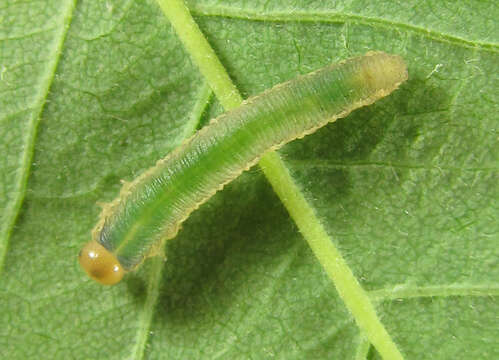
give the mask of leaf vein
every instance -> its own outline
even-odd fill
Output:
[[[54,80],[58,64],[61,57],[64,44],[71,22],[76,5],[76,0],[67,0],[61,7],[61,22],[59,27],[59,31],[55,34],[56,41],[53,42],[53,48],[48,52],[53,55],[47,65],[45,73],[41,75],[37,92],[33,101],[33,111],[29,116],[23,141],[23,150],[19,157],[19,165],[17,171],[17,175],[13,183],[14,189],[12,198],[8,201],[1,220],[0,233],[0,273],[2,269],[7,251],[8,243],[14,224],[21,207],[25,194],[36,138],[37,128],[46,103],[50,88]]]
[[[499,44],[482,41],[473,41],[457,36],[433,30],[426,29],[420,26],[398,22],[376,17],[371,17],[348,13],[330,12],[308,12],[304,11],[282,12],[277,11],[263,14],[248,10],[238,9],[232,7],[216,5],[217,6],[198,4],[194,4],[191,9],[192,13],[201,16],[215,16],[253,21],[298,22],[303,22],[345,23],[348,22],[391,29],[396,28],[411,32],[433,40],[449,43],[468,48],[474,48],[478,47],[485,51],[497,53],[499,50]]]
[[[403,285],[396,285],[390,288],[386,288],[377,290],[370,291],[369,295],[373,301],[378,302],[389,300],[406,299],[428,297],[494,297],[499,296],[499,284],[482,284],[478,285],[468,284],[451,284],[449,285],[442,285],[415,287]]]
[[[328,169],[333,168],[378,167],[395,168],[416,170],[439,171],[457,171],[480,172],[495,172],[499,171],[499,168],[491,166],[491,167],[476,167],[465,168],[448,166],[434,165],[424,165],[384,162],[373,161],[371,162],[362,162],[340,163],[322,159],[305,159],[299,160],[287,159],[287,163],[291,164],[295,167],[306,168],[321,168]]]
[[[161,283],[162,273],[164,266],[164,260],[161,256],[157,256],[153,259],[151,268],[148,275],[148,285],[146,298],[143,309],[140,315],[138,323],[138,328],[135,345],[132,351],[132,359],[139,360],[144,358],[146,345],[149,337],[152,319],[159,294]],[[210,100],[212,92],[205,82],[200,88],[197,96],[198,100],[196,101],[192,110],[190,118],[185,127],[183,135],[184,140],[192,136],[200,122],[203,113]]]

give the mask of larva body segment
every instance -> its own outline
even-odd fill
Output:
[[[133,269],[151,254],[151,250],[162,241],[175,236],[181,223],[197,208],[225,185],[258,161],[265,152],[273,150],[294,139],[304,136],[360,107],[368,105],[392,92],[408,78],[406,66],[400,57],[379,52],[372,52],[365,55],[334,64],[276,86],[259,95],[248,99],[243,105],[216,118],[166,157],[132,182],[125,185],[118,198],[104,208],[93,232],[93,241],[99,244],[117,260],[125,272]],[[81,265],[97,281],[91,265]]]

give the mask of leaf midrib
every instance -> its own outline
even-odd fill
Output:
[[[316,257],[318,261],[333,282],[340,296],[361,329],[365,329],[368,338],[382,356],[391,359],[403,359],[402,354],[381,322],[371,301],[342,256],[333,244],[313,208],[305,198],[301,190],[292,177],[283,161],[275,152],[269,152],[260,159],[259,164],[269,182],[294,221]],[[207,41],[193,18],[183,0],[157,0],[158,4],[175,29],[180,39],[198,67],[200,71],[210,84],[215,94],[226,110],[238,106],[242,101],[242,97],[216,54]],[[145,338],[141,338],[141,348],[145,348]],[[152,309],[144,309],[144,313],[152,313]],[[146,299],[146,303],[156,303],[156,299],[150,302]],[[157,288],[152,296],[157,297]]]

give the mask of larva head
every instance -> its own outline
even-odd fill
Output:
[[[79,253],[79,262],[81,266],[92,279],[104,285],[112,285],[118,283],[123,278],[125,271],[115,256],[100,244],[93,240],[86,244]]]

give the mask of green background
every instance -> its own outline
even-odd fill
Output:
[[[232,183],[188,219],[178,237],[169,243],[156,305],[145,302],[150,261],[116,287],[102,287],[88,279],[77,265],[76,255],[97,219],[99,201],[110,201],[118,194],[121,179],[130,180],[178,145],[191,131],[222,111],[215,99],[206,99],[206,84],[154,1],[55,1],[30,2],[9,0],[0,6],[0,253],[5,253],[0,288],[0,359],[105,359],[363,359],[363,338],[330,282],[257,166]],[[416,5],[383,1],[205,1],[189,1],[189,8],[239,90],[246,97],[300,74],[373,49],[399,54],[408,62],[410,80],[391,96],[280,150],[282,157],[365,290],[372,292],[382,322],[407,359],[495,359],[499,357],[497,321],[499,212],[497,109],[498,97],[498,9],[493,1],[429,1]],[[146,347],[137,346],[137,339],[146,337]],[[372,348],[366,358],[380,358]],[[152,323],[145,320],[152,311]]]

